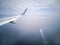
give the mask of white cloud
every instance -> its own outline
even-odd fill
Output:
[[[52,6],[50,7],[59,8],[60,10],[60,0],[1,0],[0,3],[1,3],[0,6],[7,7],[9,7],[17,9],[26,7],[31,8],[36,8],[34,7],[39,8],[46,8]]]

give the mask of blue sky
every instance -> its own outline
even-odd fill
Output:
[[[36,13],[36,15],[43,14],[55,14],[53,13],[58,14],[60,14],[59,11],[60,13],[60,0],[0,0],[0,14],[6,15],[10,14],[11,15],[21,14],[24,10],[26,8],[28,8],[29,9],[27,14],[30,15],[28,14],[32,15],[35,14]],[[34,13],[34,12],[35,12],[35,13]]]

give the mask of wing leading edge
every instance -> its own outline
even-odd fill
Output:
[[[21,15],[9,17],[8,18],[0,19],[0,26],[1,26],[8,23],[12,23],[17,20],[17,19],[23,15],[25,15],[25,14],[27,10],[27,7],[25,10]]]

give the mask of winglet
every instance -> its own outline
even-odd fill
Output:
[[[28,8],[24,9],[26,10],[20,15],[25,15],[26,12]]]

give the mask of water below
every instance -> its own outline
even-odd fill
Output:
[[[42,36],[40,32],[40,29],[42,29],[45,36],[47,40],[49,45],[60,45],[60,15],[26,15],[24,16],[23,16],[19,18],[18,19],[16,23],[17,24],[13,24],[9,23],[2,26],[0,26],[0,44],[3,45],[43,45],[43,41],[41,40],[43,40]],[[9,16],[7,15],[0,15],[0,19],[7,18],[5,17],[10,17],[10,14]]]

